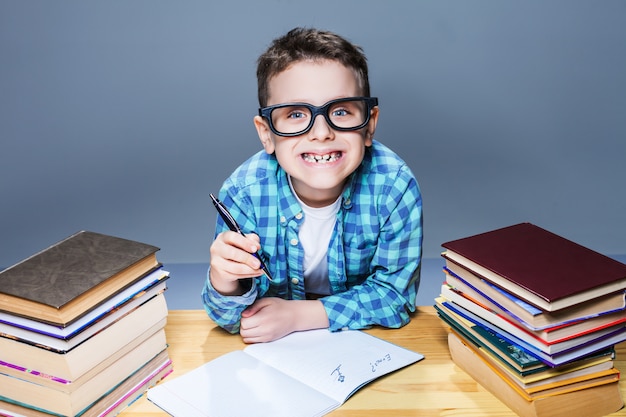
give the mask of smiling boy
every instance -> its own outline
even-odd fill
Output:
[[[216,224],[216,236],[211,248],[210,268],[202,295],[206,312],[220,326],[233,333],[239,332],[245,343],[272,341],[295,331],[324,328],[334,331],[346,328],[361,329],[377,325],[396,328],[409,322],[418,286],[422,247],[422,201],[418,184],[407,165],[392,151],[374,139],[379,113],[378,100],[370,96],[367,63],[362,50],[334,33],[312,29],[296,28],[276,40],[258,60],[257,75],[260,110],[253,122],[264,149],[242,164],[223,184],[219,196],[247,236],[230,231],[219,217]],[[260,250],[267,262],[272,278],[265,276],[254,253]]]

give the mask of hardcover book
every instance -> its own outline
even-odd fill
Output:
[[[616,326],[626,327],[626,310],[620,310],[610,313],[598,315],[564,323],[551,327],[540,329],[534,328],[525,322],[505,308],[495,300],[480,292],[459,279],[455,279],[452,274],[446,277],[446,284],[450,286],[453,290],[469,300],[490,310],[508,321],[517,325],[530,333],[535,335],[549,344],[575,338]]]
[[[543,381],[527,384],[521,382],[515,378],[511,373],[499,366],[499,363],[474,346],[460,335],[455,335],[483,362],[496,374],[523,397],[528,401],[532,401],[541,398],[572,392],[578,391],[600,385],[616,382],[619,380],[619,370],[611,366],[598,370],[594,369],[590,372],[586,372],[581,375],[571,372],[565,374],[560,378],[553,378],[549,381]]]
[[[112,417],[117,415],[128,407],[144,394],[146,390],[153,386],[172,372],[173,368],[172,362],[169,357],[166,349],[159,354],[119,384],[112,390],[81,412],[80,417],[103,417],[108,416]],[[50,417],[55,415],[29,404],[8,400],[0,399],[0,415],[11,417]]]
[[[611,333],[595,340],[588,341],[580,345],[575,345],[568,349],[552,354],[547,353],[535,344],[520,338],[519,335],[513,334],[494,325],[483,318],[464,308],[443,298],[441,301],[441,306],[470,321],[476,325],[487,329],[493,332],[503,339],[510,343],[520,347],[527,353],[531,355],[552,367],[564,365],[609,348],[618,343],[626,340],[626,333],[623,331]]]
[[[516,321],[509,318],[495,308],[483,303],[479,303],[474,299],[459,291],[444,284],[442,287],[441,295],[449,301],[473,313],[501,329],[522,339],[549,354],[554,354],[572,349],[578,346],[582,346],[590,342],[612,334],[624,333],[626,339],[626,327],[622,321],[595,329],[563,337],[549,337],[541,331],[532,331],[521,325]]]
[[[133,348],[140,342],[159,329],[165,326],[168,311],[164,294],[159,294],[147,300],[136,308],[69,351],[61,353],[14,339],[0,336],[0,373],[9,374],[20,371],[29,374],[20,376],[21,379],[32,380],[39,378],[48,378],[51,382],[56,380],[66,384],[76,380],[85,374],[101,371],[101,364],[107,364],[113,359]]]
[[[617,380],[604,380],[597,384],[585,387],[581,385],[575,387],[573,391],[564,390],[550,393],[552,394],[529,399],[490,366],[468,344],[463,342],[456,334],[451,332],[448,337],[448,343],[451,356],[454,362],[470,376],[499,399],[521,417],[600,417],[618,411],[623,405]]]
[[[0,272],[0,311],[64,327],[73,322],[110,297],[138,280],[147,272],[157,267],[156,252],[160,249],[154,246],[134,241],[87,231],[81,231]]]
[[[555,311],[612,293],[623,292],[626,287],[626,265],[615,260],[530,223],[522,223],[448,242],[441,245],[447,250],[442,254],[446,259],[459,264],[485,279],[520,297],[539,308],[548,311]]]
[[[81,380],[69,385],[62,385],[55,387],[46,386],[6,375],[0,373],[1,399],[5,401],[12,401],[62,416],[77,416],[81,414],[101,398],[160,353],[166,351],[165,331],[161,329],[141,344],[127,353],[105,369],[85,381]]]
[[[139,281],[124,291],[106,301],[86,315],[65,328],[61,328],[25,318],[4,313],[0,313],[0,336],[14,339],[61,353],[67,352],[73,348],[109,326],[154,296],[165,292],[167,288],[165,280],[168,276],[166,272],[160,270],[146,276],[145,280]]]
[[[581,303],[574,306],[553,312],[547,312],[530,305],[514,295],[485,280],[481,279],[460,266],[452,263],[449,267],[443,268],[446,275],[446,280],[450,285],[463,291],[481,295],[480,298],[488,300],[530,329],[538,331],[543,330],[548,332],[554,329],[575,325],[579,326],[584,323],[596,323],[606,321],[618,321],[620,316],[626,318],[626,306],[623,292],[612,294]]]
[[[450,326],[450,330],[462,334],[465,338],[470,340],[475,344],[488,351],[512,371],[517,373],[522,377],[532,375],[553,369],[535,357],[529,354],[522,348],[503,339],[493,332],[487,329],[477,325],[465,319],[447,308],[442,304],[444,299],[440,297],[434,307],[443,321]]]

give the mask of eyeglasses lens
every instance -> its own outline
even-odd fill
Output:
[[[320,108],[316,108],[312,106],[303,104],[287,105],[276,108],[271,112],[272,123],[277,132],[287,134],[291,134],[304,131],[308,129],[317,115],[321,114],[325,116],[327,122],[333,127],[347,130],[359,128],[366,122],[368,115],[368,106],[366,101],[362,99],[349,99],[330,103]]]

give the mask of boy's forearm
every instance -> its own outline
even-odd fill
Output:
[[[294,313],[296,316],[296,329],[293,331],[301,331],[314,329],[327,328],[329,327],[329,320],[325,309],[320,300],[295,300],[291,302],[295,305]]]
[[[251,288],[249,284],[246,290],[242,284],[241,285],[241,280],[230,281],[217,279],[213,277],[213,275],[209,273],[209,278],[212,286],[216,291],[222,295],[227,296],[237,296],[242,295]]]

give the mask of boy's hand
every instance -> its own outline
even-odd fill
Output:
[[[210,247],[210,277],[211,283],[216,290],[224,295],[242,295],[242,288],[239,281],[241,279],[259,276],[263,274],[259,261],[253,254],[260,250],[259,237],[255,234],[248,234],[245,237],[238,233],[230,231],[226,231],[218,235]]]
[[[273,297],[259,298],[256,302],[242,312],[240,334],[244,343],[254,343],[267,342],[281,338],[295,331],[300,331],[312,329],[325,328],[329,326],[327,314],[320,300],[287,300]]]

